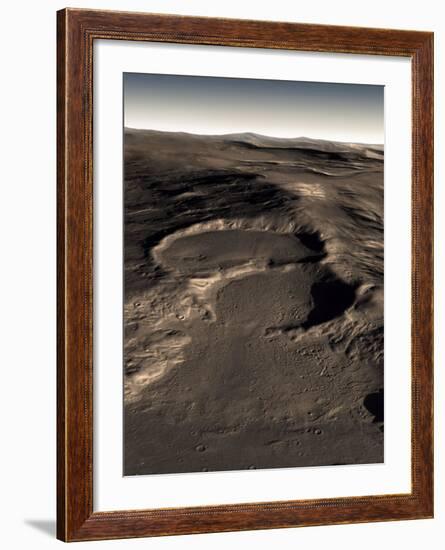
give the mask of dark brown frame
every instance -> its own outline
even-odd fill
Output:
[[[65,541],[120,538],[362,522],[427,518],[433,517],[433,315],[433,33],[425,32],[174,16],[134,13],[65,9],[57,13],[58,125],[58,383],[58,436],[57,537]],[[93,512],[93,400],[92,396],[93,346],[93,289],[92,218],[93,214],[92,115],[93,42],[98,39],[165,42],[360,54],[372,54],[409,57],[412,61],[412,404],[412,493],[403,494],[210,506],[203,507],[105,512]]]

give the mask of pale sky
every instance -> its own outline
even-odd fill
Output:
[[[126,127],[213,135],[230,133],[251,132],[271,136],[292,138],[304,136],[317,139],[364,143],[382,144],[384,140],[384,87],[371,85],[227,78],[129,73],[124,73],[124,121]]]

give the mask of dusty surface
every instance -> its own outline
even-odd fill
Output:
[[[125,475],[383,462],[383,151],[381,146],[350,145],[305,139],[283,140],[248,134],[221,136],[196,136],[188,134],[125,130],[125,434],[124,449]]]

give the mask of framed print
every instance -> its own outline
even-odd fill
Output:
[[[433,119],[433,33],[71,9],[58,11],[58,538],[65,541],[88,540],[424,518],[433,517],[432,365]]]

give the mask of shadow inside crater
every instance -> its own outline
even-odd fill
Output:
[[[384,421],[384,393],[383,389],[379,389],[378,392],[371,393],[367,395],[364,399],[364,405],[367,410],[374,416],[373,423],[379,423]]]
[[[311,290],[314,306],[309,314],[307,319],[301,326],[306,330],[312,327],[326,322],[336,318],[343,314],[354,302],[355,298],[355,287],[339,279],[330,279],[313,284]]]
[[[299,239],[302,244],[311,250],[319,253],[324,252],[325,247],[325,243],[321,238],[319,233],[316,231],[312,232],[300,232],[295,234]]]

